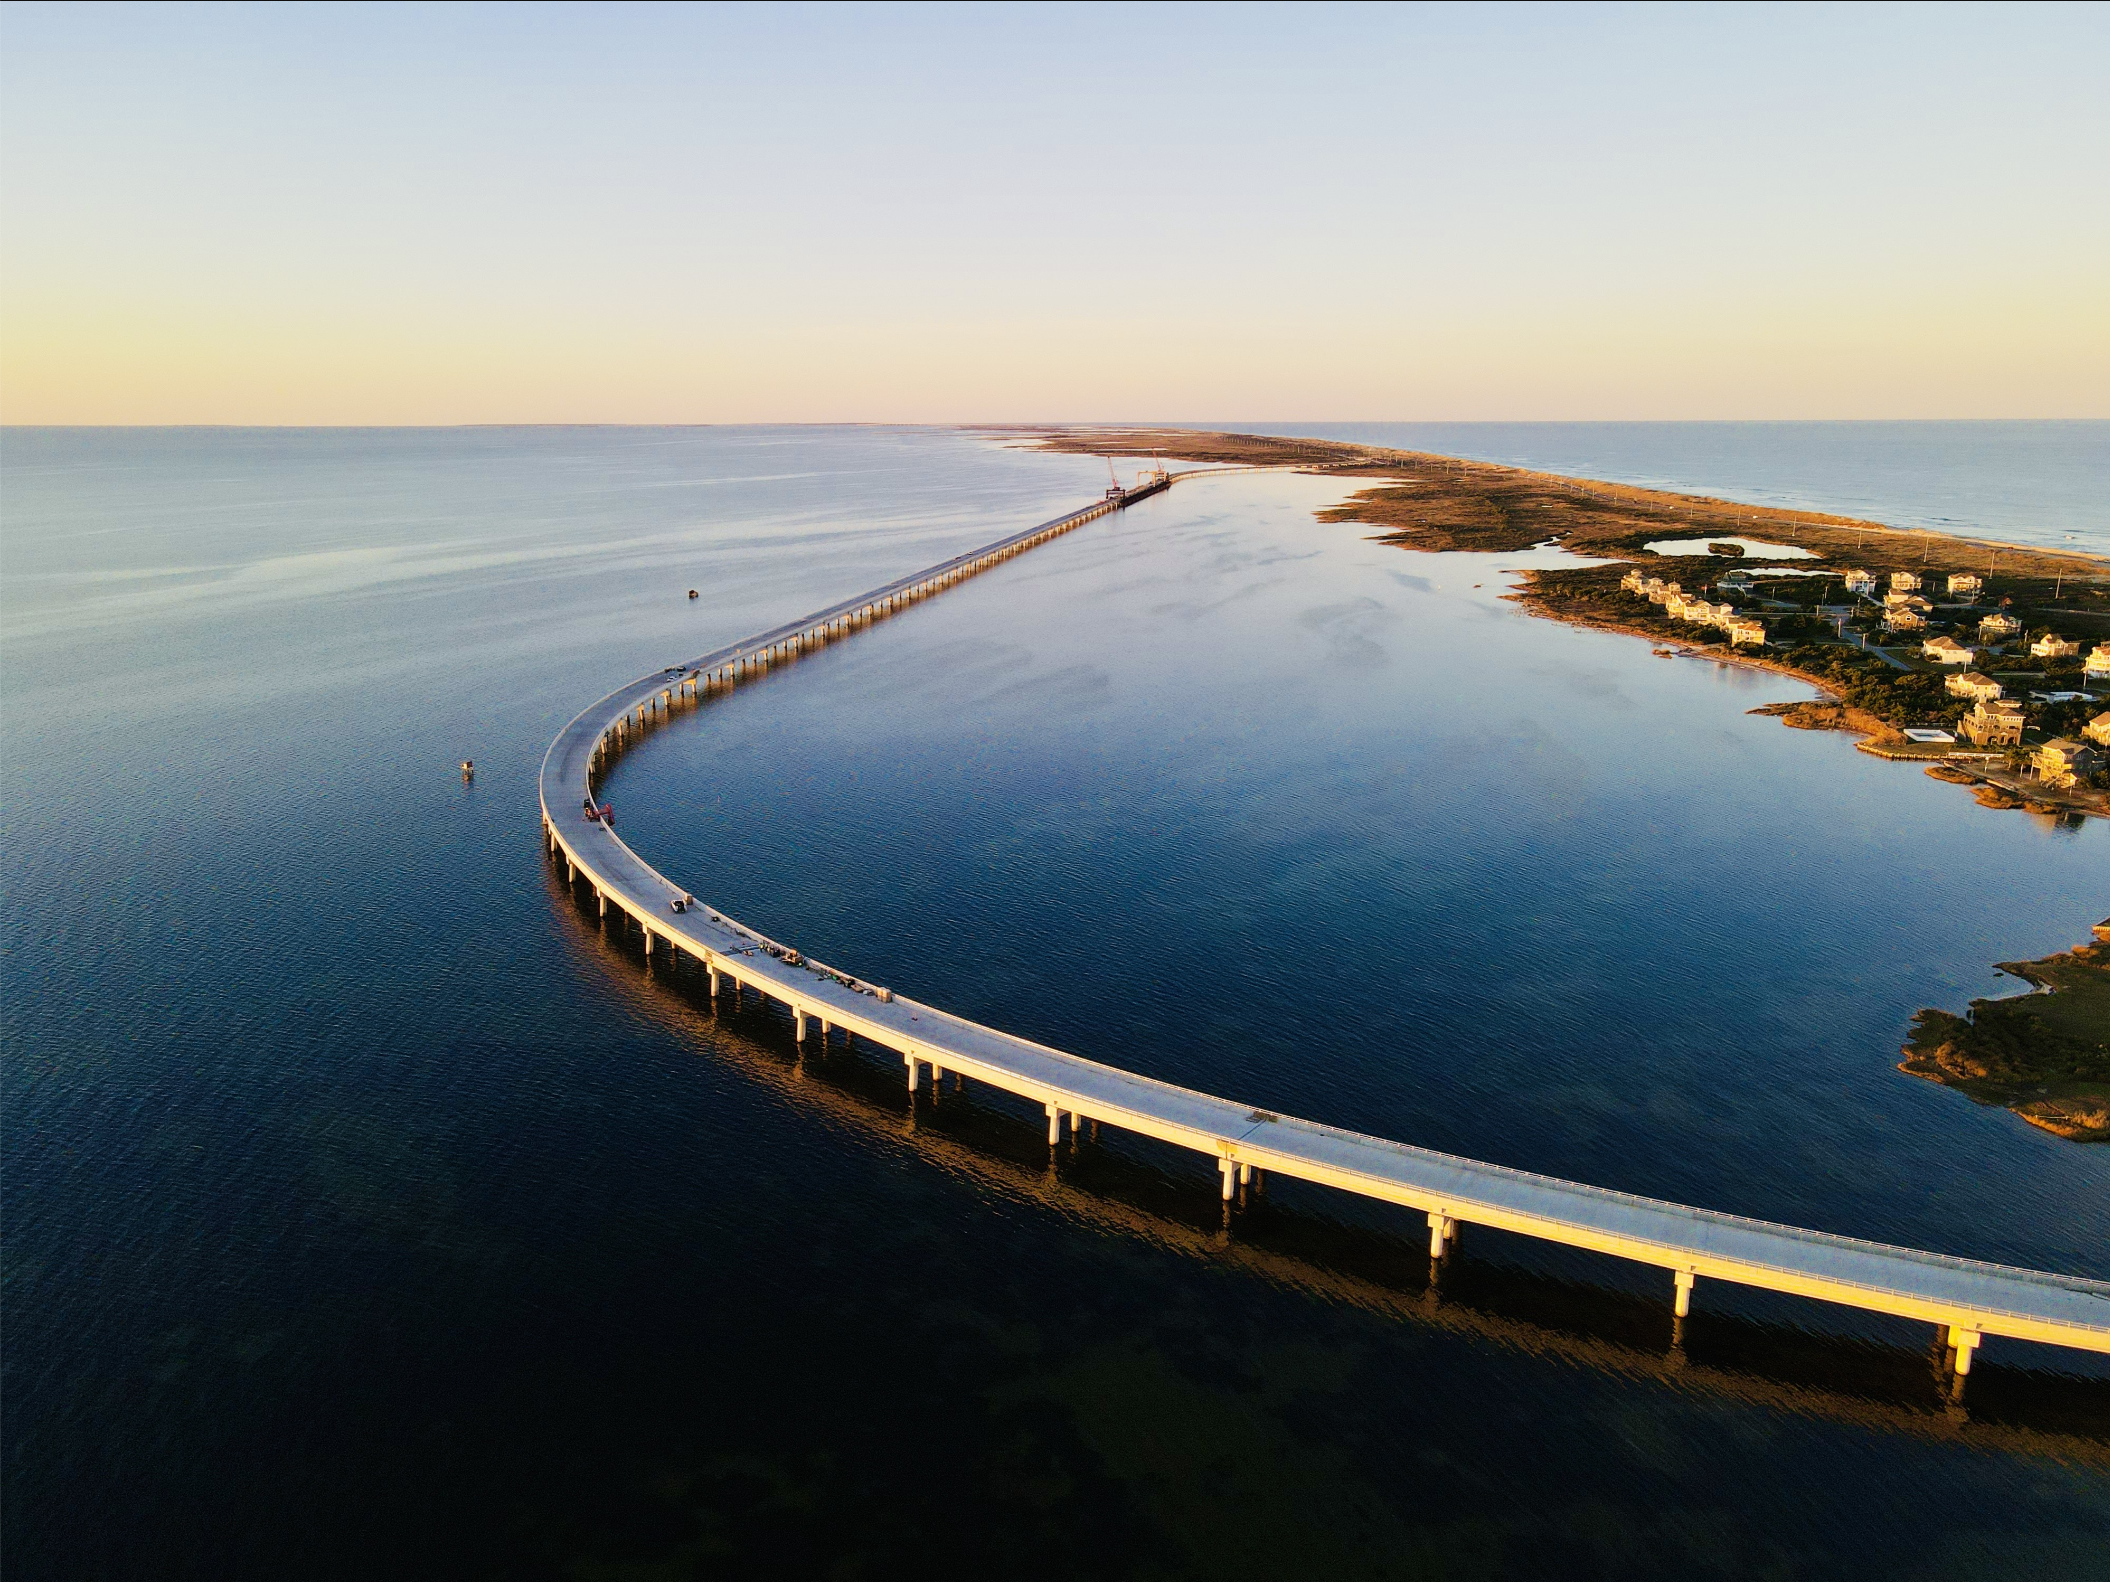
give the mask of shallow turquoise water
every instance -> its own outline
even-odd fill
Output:
[[[971,1569],[1011,1574],[2088,1575],[2110,1534],[2110,1379],[2060,1353],[1989,1350],[1963,1419],[1942,1412],[1918,1329],[1708,1288],[1679,1350],[1652,1275],[1486,1235],[1432,1289],[1416,1231],[1380,1210],[1287,1187],[1223,1220],[1205,1167],[1107,1137],[1050,1160],[1037,1121],[979,1097],[910,1112],[897,1067],[794,1056],[787,1024],[660,980],[538,861],[532,773],[557,725],[609,686],[1061,510],[1098,490],[1093,464],[911,430],[8,434],[0,575],[7,751],[6,1237],[9,1567],[24,1575],[722,1574]],[[1322,1119],[1618,1186],[1943,1249],[2110,1277],[2110,1162],[1890,1069],[1910,1012],[1992,989],[1991,962],[2073,944],[2110,897],[2106,831],[1980,811],[1958,790],[1743,712],[1793,686],[1522,618],[1498,597],[1518,557],[1410,556],[1310,519],[1333,484],[1248,477],[1200,482],[1056,542],[674,724],[624,759],[609,784],[629,840],[708,900],[851,969],[1064,1047]]]

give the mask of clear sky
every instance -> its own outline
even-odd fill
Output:
[[[1237,8],[13,7],[0,11],[0,418],[14,422],[405,423],[595,421],[2110,416],[2110,8]]]

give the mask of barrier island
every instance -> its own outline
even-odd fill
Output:
[[[1060,452],[1274,468],[1369,481],[1320,520],[1374,526],[1380,541],[1413,551],[1517,552],[1554,544],[1578,557],[1578,565],[1518,569],[1522,584],[1509,597],[1538,616],[1651,638],[1665,657],[1697,656],[1794,675],[1823,696],[1754,710],[1795,728],[1849,730],[1862,750],[1919,765],[1936,778],[1971,789],[1982,806],[2066,819],[2110,813],[2110,558],[1560,475],[1454,457],[1318,439],[1145,427],[1061,426],[982,431]],[[2045,992],[2004,1000],[1974,1000],[1966,1014],[1921,1011],[1900,1068],[2009,1108],[2061,1137],[2110,1139],[2110,944],[2097,943],[2039,961],[2000,965]],[[1667,540],[1697,552],[1666,554],[1648,548]]]
[[[1792,728],[1849,730],[1876,756],[1917,762],[1978,791],[1982,805],[2050,813],[2110,815],[2110,722],[2110,672],[2088,669],[2094,649],[2110,664],[2110,556],[2020,546],[1821,513],[1745,504],[1417,452],[1334,441],[1152,428],[1057,427],[1009,431],[1046,450],[1270,467],[1373,480],[1319,518],[1378,527],[1378,541],[1415,551],[1516,552],[1554,544],[1585,560],[1576,566],[1518,568],[1521,585],[1508,597],[1540,616],[1652,638],[1667,655],[1699,656],[1793,675],[1824,693],[1824,701],[1765,708]],[[2077,775],[2040,764],[2042,747],[2058,741],[2083,750]],[[1956,739],[1989,713],[2007,713],[1991,746]],[[1645,571],[1708,613],[1685,608],[1634,585]],[[1697,553],[1660,554],[1647,546],[1668,541],[1699,545]],[[1969,648],[1968,663],[1929,654],[1950,631],[1948,654]],[[1759,540],[1796,558],[1753,552],[1737,539]],[[1912,730],[1937,732],[1944,740],[1911,739]]]

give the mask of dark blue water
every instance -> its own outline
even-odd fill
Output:
[[[2110,554],[2110,421],[1691,422],[1239,424],[1247,431],[1361,441],[1790,509],[1811,510],[1999,541]]]
[[[18,1576],[1195,1575],[2101,1575],[2110,1522],[2110,1379],[2086,1358],[1991,1346],[1963,1414],[1943,1410],[1919,1328],[1708,1287],[1678,1348],[1654,1276],[1486,1234],[1432,1287],[1420,1232],[1382,1210],[1286,1186],[1223,1217],[1206,1167],[1109,1137],[1049,1156],[1037,1120],[977,1094],[910,1111],[897,1066],[795,1054],[785,1022],[670,981],[570,899],[539,858],[531,777],[555,728],[609,685],[1037,519],[1096,491],[1092,464],[911,431],[6,434],[0,605],[6,712],[5,1558]],[[624,758],[609,784],[631,841],[710,901],[866,975],[1070,1049],[1333,1122],[1709,1205],[2099,1276],[2110,1275],[2110,1161],[1891,1070],[1910,1012],[1991,988],[1990,963],[2079,940],[2110,894],[2106,831],[1983,812],[1958,790],[1742,712],[1795,688],[1519,617],[1496,597],[1514,557],[1411,557],[1311,521],[1319,480],[1201,482],[1052,544],[676,723]]]

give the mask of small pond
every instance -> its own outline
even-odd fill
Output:
[[[1741,547],[1746,556],[1755,555],[1784,559],[1814,559],[1821,558],[1811,551],[1797,546],[1784,546],[1738,536],[1712,536],[1699,538],[1652,541],[1646,544],[1647,549],[1659,555],[1708,555],[1710,543],[1735,543]]]

